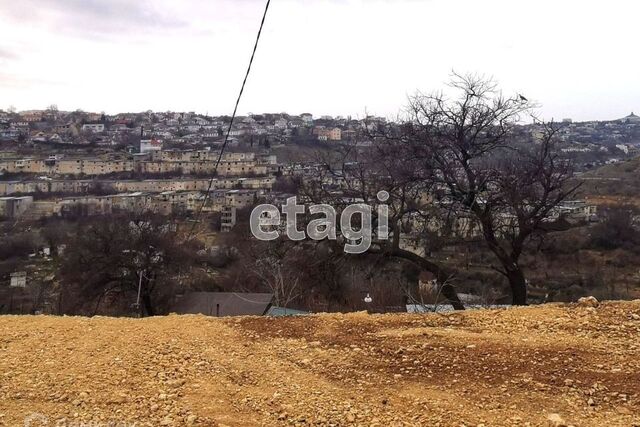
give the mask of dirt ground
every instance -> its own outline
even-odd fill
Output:
[[[201,316],[173,316],[145,319],[0,316],[0,426],[12,426],[275,426],[640,426],[640,301],[601,304],[597,308],[557,305],[449,314],[408,315],[368,315],[364,313],[287,318],[209,318]]]

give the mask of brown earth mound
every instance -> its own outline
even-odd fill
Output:
[[[369,315],[362,313],[291,318],[209,318],[201,316],[175,316],[145,319],[34,317],[0,317],[0,426],[8,426],[316,426],[640,426],[640,302],[601,303],[597,308],[556,305],[450,314],[408,315]]]

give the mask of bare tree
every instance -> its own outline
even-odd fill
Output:
[[[275,258],[256,259],[254,272],[260,279],[260,281],[274,294],[274,302],[276,306],[286,308],[299,297],[299,282],[300,278],[296,272],[288,271],[281,261]]]
[[[67,248],[62,256],[61,279],[64,292],[66,312],[75,313],[88,311],[87,306],[93,307],[89,312],[95,314],[103,300],[108,297],[112,299],[116,296],[130,305],[140,298],[140,313],[152,316],[163,311],[176,290],[179,281],[177,277],[183,269],[196,259],[196,248],[191,246],[193,242],[181,242],[173,224],[165,218],[149,214],[135,215],[117,215],[89,220],[80,225],[77,236],[67,243]]]
[[[426,95],[419,94],[411,98],[409,106],[409,118],[403,127],[402,141],[406,143],[417,158],[424,163],[425,178],[441,193],[440,205],[448,205],[457,215],[469,215],[479,224],[482,237],[499,262],[496,269],[507,278],[512,292],[513,305],[527,304],[527,289],[525,277],[519,261],[526,244],[533,238],[542,236],[550,219],[559,204],[575,193],[579,184],[570,185],[572,174],[571,164],[559,158],[554,148],[554,134],[557,129],[551,124],[541,124],[543,131],[537,140],[518,138],[517,125],[525,114],[532,116],[533,105],[520,95],[508,98],[501,94],[492,80],[472,75],[455,75],[450,84],[457,96],[451,100],[441,93]]]
[[[555,149],[556,125],[538,122],[541,133],[535,138],[522,133],[519,125],[524,115],[533,117],[533,104],[520,95],[505,98],[491,79],[470,75],[454,75],[450,84],[451,98],[441,92],[428,95],[419,93],[410,98],[406,117],[397,123],[364,125],[373,146],[364,148],[352,144],[342,145],[319,159],[321,166],[315,179],[305,182],[305,196],[315,202],[329,202],[339,207],[342,202],[357,200],[372,206],[375,218],[378,192],[383,189],[389,193],[389,240],[377,239],[369,252],[379,254],[382,259],[398,258],[406,260],[434,274],[441,288],[440,292],[457,308],[463,308],[454,288],[457,267],[431,257],[431,248],[470,239],[482,239],[499,262],[492,267],[505,276],[510,285],[513,303],[519,305],[527,303],[527,286],[523,270],[519,264],[520,257],[530,242],[543,236],[559,204],[575,193],[578,185],[571,185],[572,165],[559,157]],[[414,245],[406,243],[412,238]]]
[[[315,179],[305,181],[303,193],[306,198],[316,203],[329,203],[339,209],[352,202],[357,201],[372,206],[374,238],[374,244],[367,253],[378,255],[381,267],[386,261],[402,259],[434,274],[437,278],[442,293],[455,309],[465,309],[458,296],[451,279],[455,275],[453,270],[429,256],[429,251],[424,244],[422,250],[410,250],[403,240],[409,234],[427,234],[437,214],[442,213],[431,203],[434,184],[429,178],[433,176],[432,170],[425,170],[426,164],[412,154],[412,147],[404,143],[401,128],[379,131],[384,138],[376,137],[372,147],[362,148],[355,144],[345,144],[321,155],[318,162],[321,166],[317,172]],[[388,206],[388,231],[389,239],[375,233],[379,222],[377,207],[382,203]],[[389,199],[382,201],[378,199],[378,193],[383,190],[388,193]]]

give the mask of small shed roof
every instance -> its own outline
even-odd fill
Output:
[[[193,292],[184,295],[175,303],[171,311],[180,314],[200,314],[221,317],[227,316],[264,315],[270,310],[274,296],[270,293],[236,293],[214,292]]]

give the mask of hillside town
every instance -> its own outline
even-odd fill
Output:
[[[94,144],[101,146],[124,146],[128,149],[137,148],[126,144],[139,135],[144,142],[139,148],[141,152],[160,150],[163,143],[170,145],[181,144],[196,146],[202,144],[215,146],[221,144],[230,121],[228,116],[213,117],[193,112],[162,112],[124,113],[112,115],[81,111],[59,111],[55,104],[44,110],[17,111],[13,108],[0,111],[0,141],[69,144],[73,145]],[[243,141],[253,141],[258,146],[266,143],[275,145],[305,138],[321,141],[351,141],[357,138],[363,126],[372,128],[376,123],[388,121],[383,117],[368,116],[364,118],[322,116],[316,117],[309,113],[294,115],[285,113],[259,114],[250,114],[236,119],[229,132],[231,146]],[[570,117],[557,122],[561,125],[560,135],[564,142],[580,144],[629,144],[636,147],[640,133],[640,116],[632,112],[625,117],[603,121],[574,122]],[[539,129],[534,125],[526,127],[531,134],[535,134]]]
[[[0,217],[12,220],[31,220],[71,214],[103,215],[118,211],[134,211],[147,210],[167,215],[175,212],[192,213],[201,208],[205,212],[224,212],[222,230],[230,230],[235,222],[235,210],[246,208],[265,198],[283,200],[284,193],[273,190],[276,180],[285,176],[299,176],[305,179],[319,178],[321,165],[308,159],[278,163],[278,147],[324,147],[328,145],[351,144],[365,147],[371,144],[372,131],[387,124],[387,119],[372,116],[360,119],[326,116],[315,118],[310,114],[251,114],[237,119],[230,128],[230,117],[211,117],[194,113],[152,112],[110,115],[79,111],[63,112],[53,105],[45,110],[21,111],[0,111]],[[564,119],[557,128],[562,150],[566,155],[591,153],[598,157],[586,166],[614,162],[636,154],[640,145],[640,118],[632,113],[626,117],[608,122],[573,123],[570,119]],[[573,202],[561,209],[581,219],[595,218],[595,208]],[[323,176],[324,184],[338,191],[347,187],[348,175],[341,178]],[[537,124],[521,126],[521,138],[538,138],[541,130]],[[221,147],[226,139],[226,151],[220,156]]]
[[[230,117],[210,117],[193,113],[145,113],[108,115],[100,113],[62,112],[54,105],[47,109],[20,112],[0,111],[0,140],[2,144],[0,155],[0,216],[12,220],[32,220],[81,212],[85,215],[105,215],[118,210],[131,211],[148,210],[167,215],[173,212],[193,213],[201,207],[206,212],[226,212],[225,219],[235,218],[235,210],[246,208],[265,198],[282,199],[284,193],[273,190],[278,177],[297,176],[312,179],[319,176],[318,162],[308,161],[277,162],[278,147],[324,147],[328,145],[351,144],[365,147],[371,144],[371,131],[388,122],[382,117],[359,119],[324,116],[316,119],[312,115],[266,114],[239,117],[229,129]],[[640,146],[640,117],[632,114],[622,119],[604,123],[597,122],[577,123],[565,119],[558,131],[565,153],[595,153],[605,163],[635,154]],[[594,217],[594,208],[579,208],[565,206],[562,210],[574,212],[581,220]],[[324,184],[336,190],[345,189],[347,176],[340,179],[324,177]],[[520,133],[535,140],[540,131],[537,125],[524,125]],[[220,148],[228,138],[227,150],[220,156]],[[222,228],[228,231],[235,224],[225,223]]]
[[[105,214],[114,208],[129,209],[144,207],[167,213],[176,208],[193,212],[207,190],[212,193],[204,210],[219,211],[224,207],[243,208],[272,189],[276,176],[282,175],[283,167],[269,148],[300,138],[321,141],[340,141],[354,138],[360,122],[343,119],[322,118],[314,121],[310,114],[295,116],[281,114],[243,117],[228,130],[229,118],[212,118],[192,113],[155,113],[106,115],[80,112],[60,112],[53,106],[45,111],[31,111],[18,113],[0,112],[0,140],[4,143],[0,158],[0,177],[1,215],[10,218],[23,217],[33,219],[61,214],[75,206],[83,206],[87,212]],[[221,145],[227,139],[227,150],[216,165]]]
[[[43,111],[1,112],[2,138],[0,156],[0,218],[28,233],[46,234],[55,223],[66,224],[81,219],[109,220],[123,215],[153,214],[179,223],[199,225],[203,253],[217,253],[221,250],[238,250],[240,236],[249,230],[246,222],[249,209],[261,203],[284,204],[287,198],[297,195],[303,204],[313,202],[313,195],[306,192],[313,183],[335,206],[361,202],[367,197],[358,190],[364,169],[375,170],[376,166],[352,158],[333,169],[326,156],[350,149],[369,151],[378,143],[380,129],[393,129],[394,123],[380,117],[353,118],[280,114],[252,114],[236,118],[232,126],[229,117],[213,117],[192,113],[146,113],[110,115],[77,111],[63,112],[52,106]],[[640,144],[640,120],[632,114],[622,119],[604,123],[573,123],[566,119],[555,128],[560,151],[581,166],[577,173],[588,173],[588,168],[632,158]],[[429,257],[432,250],[425,243],[425,233],[443,239],[450,232],[469,242],[482,237],[482,228],[470,213],[459,212],[455,220],[433,216],[425,223],[418,211],[403,217],[404,228],[398,235],[399,248],[420,257]],[[550,210],[543,221],[554,227],[578,227],[599,222],[602,218],[598,206],[582,196],[560,202]],[[57,282],[57,273],[36,263],[30,266],[9,264],[3,278],[15,288],[25,288],[27,283]],[[451,200],[439,196],[444,187],[416,193],[423,213],[436,206],[445,211]],[[515,135],[520,144],[536,143],[544,137],[544,127],[536,123],[517,126]],[[46,259],[65,249],[64,244],[43,241],[30,250]],[[504,212],[496,217],[505,226],[511,227],[517,223],[515,214]],[[543,301],[549,290],[530,286],[530,294]],[[302,304],[298,301],[296,308],[318,309],[318,302]],[[462,294],[467,302],[478,301],[479,294]],[[435,281],[427,275],[420,283],[431,287]],[[236,291],[238,285],[224,284],[221,289]],[[210,276],[219,282],[219,273],[211,271]],[[230,234],[231,244],[225,242],[224,234]],[[379,180],[384,176],[374,174],[369,179]],[[251,290],[265,289],[257,283]],[[48,299],[60,298],[55,291]],[[571,157],[587,153],[591,157]],[[445,250],[440,256],[446,258],[450,256]],[[281,228],[287,228],[283,218]]]
[[[192,112],[155,112],[149,111],[142,113],[109,115],[102,113],[87,113],[82,111],[62,112],[54,104],[47,109],[17,112],[0,111],[0,141],[72,144],[76,145],[93,144],[104,146],[124,146],[128,149],[134,149],[127,144],[138,135],[144,144],[138,147],[141,153],[160,150],[164,144],[169,145],[197,146],[201,144],[216,146],[223,142],[231,117],[212,117]],[[316,119],[310,114],[292,115],[282,113],[272,114],[249,115],[237,118],[229,131],[231,147],[242,141],[252,141],[257,146],[268,144],[276,145],[298,138],[311,137],[320,141],[337,141],[354,139],[362,121],[349,118],[324,116]],[[385,121],[383,118],[369,117],[368,122]]]

